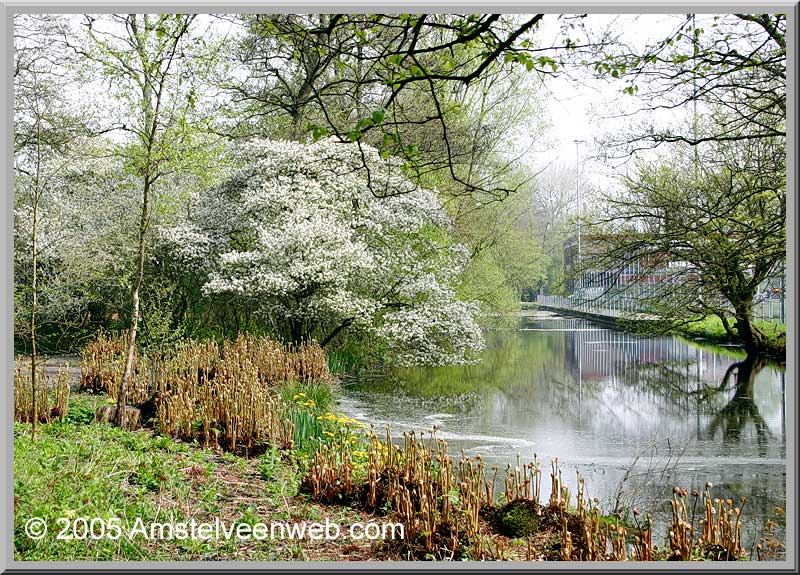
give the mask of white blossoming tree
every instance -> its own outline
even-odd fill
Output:
[[[187,220],[161,232],[166,248],[178,262],[204,278],[203,291],[208,294],[234,294],[257,302],[259,312],[293,342],[316,337],[324,346],[345,330],[357,330],[383,342],[391,358],[399,364],[454,364],[471,360],[483,347],[483,335],[475,320],[477,305],[456,299],[455,288],[468,256],[464,247],[449,240],[450,220],[434,192],[416,187],[403,175],[400,162],[383,159],[370,147],[323,141],[308,145],[295,142],[259,140],[244,144],[237,155],[244,166],[219,186],[203,191],[193,200]]]

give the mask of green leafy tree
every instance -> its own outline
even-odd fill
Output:
[[[72,145],[87,134],[87,127],[78,110],[69,103],[65,93],[68,88],[71,63],[64,55],[64,45],[59,39],[65,34],[66,25],[60,17],[48,15],[18,15],[14,15],[14,126],[15,224],[19,222],[17,252],[21,248],[25,253],[21,254],[24,270],[15,269],[28,281],[15,282],[18,312],[27,311],[27,323],[31,354],[32,409],[32,438],[36,437],[37,427],[36,406],[38,379],[37,325],[42,287],[40,283],[40,255],[43,251],[42,232],[42,204],[58,190],[64,170],[72,159],[70,155]],[[49,239],[45,236],[45,248]]]
[[[127,109],[126,121],[120,128],[131,137],[120,151],[131,174],[139,180],[141,194],[135,268],[132,290],[128,347],[122,384],[117,403],[116,415],[120,426],[125,426],[125,407],[128,389],[132,374],[140,316],[140,296],[145,275],[147,239],[151,223],[153,194],[162,179],[182,168],[181,159],[190,148],[191,134],[189,118],[195,99],[192,70],[187,63],[190,49],[197,40],[189,33],[196,16],[180,14],[128,14],[103,17],[86,16],[84,24],[89,43],[79,51],[101,67],[116,88],[116,95]]]
[[[517,189],[511,182],[490,178],[481,170],[463,171],[458,167],[472,156],[473,141],[464,137],[457,115],[451,113],[458,100],[444,96],[476,85],[499,70],[515,68],[542,76],[555,73],[559,66],[554,58],[559,49],[576,50],[579,46],[566,35],[558,46],[537,46],[532,35],[546,15],[458,14],[343,14],[283,15],[261,14],[241,17],[246,31],[234,54],[237,62],[247,67],[247,75],[232,74],[225,84],[240,112],[238,121],[229,122],[232,135],[266,130],[270,136],[299,139],[309,134],[315,138],[333,136],[343,142],[364,142],[379,148],[383,154],[403,158],[414,177],[444,168],[461,193],[482,192],[502,199]],[[413,137],[436,132],[436,140]],[[422,150],[431,143],[440,144],[436,150]]]
[[[716,142],[706,145],[701,163],[695,163],[693,155],[679,148],[659,162],[641,163],[635,175],[625,180],[628,191],[623,197],[607,197],[608,215],[593,222],[593,233],[606,234],[583,264],[582,268],[607,270],[617,277],[636,264],[640,269],[638,281],[653,273],[663,274],[663,278],[642,299],[648,310],[662,318],[669,327],[712,315],[719,317],[728,334],[740,341],[748,352],[758,353],[768,348],[768,339],[753,322],[753,303],[760,285],[782,268],[786,255],[786,211],[785,150],[781,138]]]

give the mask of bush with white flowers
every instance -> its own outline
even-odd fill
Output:
[[[381,340],[397,364],[458,364],[472,359],[483,349],[483,335],[475,320],[477,305],[457,299],[454,287],[469,255],[449,238],[450,219],[434,192],[417,187],[404,176],[399,162],[382,159],[374,148],[326,140],[308,145],[295,142],[258,140],[243,144],[237,155],[243,166],[219,186],[206,190],[193,199],[187,219],[161,232],[161,237],[174,258],[206,279],[203,289],[207,294],[234,293],[256,301],[260,312],[294,341],[314,337],[324,343],[346,330],[359,330]]]

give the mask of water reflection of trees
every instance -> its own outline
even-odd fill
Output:
[[[703,389],[713,382],[705,381],[698,381],[689,375],[697,363],[692,360],[669,360],[656,364],[636,364],[628,366],[621,376],[625,384],[639,393],[643,393],[660,399],[665,409],[685,415],[698,410],[703,411],[714,410],[720,408],[717,394],[706,396],[701,403],[698,396],[694,396],[699,384]]]
[[[712,439],[721,430],[723,439],[727,443],[737,443],[741,440],[744,429],[751,423],[754,427],[761,454],[766,456],[766,449],[771,433],[754,400],[754,390],[756,377],[763,369],[766,362],[762,357],[752,354],[747,356],[744,360],[731,365],[726,372],[721,383],[717,388],[703,389],[700,395],[719,394],[727,391],[733,378],[736,382],[733,396],[728,402],[712,419],[708,427],[708,434]]]
[[[673,360],[654,365],[631,365],[626,369],[625,378],[630,385],[646,388],[648,392],[661,394],[672,406],[685,412],[698,411],[713,414],[705,434],[711,440],[720,433],[727,444],[738,443],[742,438],[743,432],[750,423],[755,430],[758,445],[764,450],[770,437],[769,427],[754,400],[755,381],[767,362],[762,356],[751,355],[729,365],[723,375],[720,384],[694,380],[689,375],[695,366],[693,360]],[[732,387],[734,392],[725,403]]]
[[[674,338],[645,339],[611,330],[595,329],[585,322],[531,323],[527,330],[490,333],[481,365],[407,370],[389,377],[384,373],[377,381],[361,382],[360,389],[372,398],[373,409],[389,421],[414,420],[424,425],[431,414],[448,413],[456,417],[444,420],[444,429],[468,435],[493,434],[536,441],[539,453],[549,450],[563,456],[589,453],[620,458],[623,465],[636,446],[658,438],[667,438],[678,455],[691,443],[686,456],[693,459],[665,475],[671,457],[663,451],[654,456],[652,467],[639,465],[625,489],[668,496],[673,485],[686,486],[686,480],[702,487],[710,479],[721,497],[747,495],[751,515],[761,518],[775,506],[783,505],[784,481],[778,462],[785,452],[784,443],[772,440],[767,425],[782,399],[775,376],[764,373],[766,364],[762,358],[749,359],[733,350],[699,347]],[[601,467],[604,476],[593,484],[599,493],[613,494],[618,478],[613,467]],[[772,454],[776,459],[763,468],[757,463],[726,465],[725,456],[749,458],[756,454],[765,458]],[[656,502],[641,502],[645,508],[652,509]]]
[[[696,350],[673,338],[645,339],[612,330],[585,330],[565,333],[567,353],[564,362],[569,373],[574,376],[582,398],[578,408],[588,414],[593,423],[616,425],[620,423],[633,428],[641,424],[643,415],[659,413],[662,417],[669,416],[674,427],[694,409],[687,396],[692,375],[703,375],[703,360],[697,361]]]
[[[652,432],[676,438],[694,434],[700,440],[721,434],[730,442],[734,442],[748,422],[754,423],[761,443],[767,432],[766,423],[753,400],[754,380],[764,367],[763,361],[740,370],[742,355],[718,349],[701,349],[674,338],[643,339],[612,330],[592,329],[590,325],[552,325],[555,329],[494,332],[487,335],[488,347],[478,365],[404,370],[357,384],[356,389],[374,397],[384,396],[387,411],[401,403],[407,412],[430,413],[441,412],[475,419],[474,426],[488,425],[533,426],[541,419],[559,421],[571,429],[619,429],[643,438]],[[696,418],[694,429],[690,432],[686,423]],[[731,387],[737,390],[731,398]]]
[[[583,412],[583,420],[593,426],[623,425],[634,432],[660,428],[659,435],[686,436],[687,422],[694,430],[698,440],[710,440],[721,435],[727,445],[743,442],[748,425],[755,430],[756,440],[762,454],[770,432],[755,400],[755,379],[761,380],[759,396],[762,400],[773,397],[776,402],[783,402],[783,397],[774,394],[775,377],[758,378],[767,364],[763,358],[747,360],[744,353],[717,347],[698,346],[676,338],[642,338],[609,329],[565,331],[564,386],[572,397],[581,397],[568,412]],[[742,381],[734,386],[733,381]]]

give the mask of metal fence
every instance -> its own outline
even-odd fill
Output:
[[[785,323],[785,305],[784,300],[777,298],[772,298],[755,303],[753,307],[753,314],[755,319],[769,321],[776,321],[780,323]]]
[[[623,293],[615,295],[606,295],[595,298],[580,298],[575,296],[537,295],[537,303],[541,305],[566,310],[578,311],[610,317],[636,317],[643,318],[648,317],[635,293]],[[785,323],[785,310],[784,301],[779,298],[771,298],[753,304],[753,319]]]
[[[537,304],[560,309],[585,312],[612,317],[622,317],[641,313],[638,302],[635,298],[623,295],[607,296],[596,298],[580,298],[573,296],[537,295]]]

